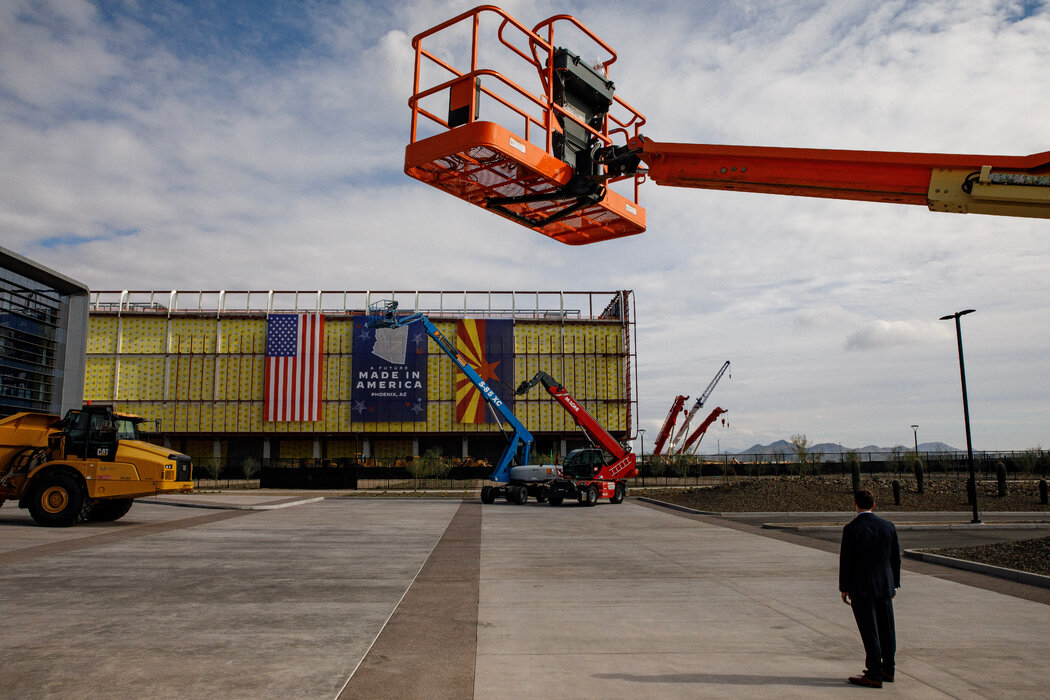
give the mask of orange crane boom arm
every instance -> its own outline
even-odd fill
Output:
[[[665,420],[658,434],[652,450],[652,454],[656,455],[660,454],[674,427],[679,413],[684,403],[689,397],[685,395],[678,395],[673,402]]]
[[[648,177],[660,185],[853,200],[925,205],[931,210],[1025,216],[1050,218],[1050,152],[1021,156],[991,156],[695,144],[665,143],[639,138],[632,144],[648,167]]]

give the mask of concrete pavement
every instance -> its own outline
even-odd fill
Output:
[[[631,502],[596,507],[462,503],[454,500],[332,498],[265,510],[205,510],[139,502],[123,521],[57,530],[37,527],[10,503],[0,510],[0,652],[5,660],[4,697],[164,698],[369,697],[581,698],[590,697],[835,697],[880,693],[885,697],[1038,697],[1046,694],[1043,666],[1050,653],[1050,604],[1002,593],[1006,581],[982,588],[924,562],[908,562],[897,601],[898,680],[879,691],[850,687],[844,679],[862,669],[863,653],[850,611],[838,598],[836,544]],[[196,494],[185,499],[200,505],[268,506],[304,499],[302,494]]]

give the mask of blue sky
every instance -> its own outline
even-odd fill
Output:
[[[650,229],[642,236],[579,249],[563,246],[418,184],[400,172],[408,131],[413,35],[476,4],[472,2],[106,2],[2,0],[0,8],[0,223],[3,245],[99,289],[634,289],[638,299],[641,423],[652,438],[675,395],[700,393],[726,358],[734,367],[710,400],[730,410],[730,424],[707,439],[735,449],[799,434],[848,446],[910,444],[916,422],[920,440],[964,445],[954,328],[937,317],[964,308],[977,308],[963,323],[975,448],[979,449],[1050,447],[1050,224],[1042,220],[934,214],[922,208],[672,189],[646,184],[642,194]],[[646,135],[658,141],[1020,155],[1050,150],[1045,108],[1050,102],[1050,11],[1045,2],[809,0],[635,3],[512,1],[502,5],[528,25],[560,12],[576,15],[618,51],[612,73],[619,94],[648,116]]]

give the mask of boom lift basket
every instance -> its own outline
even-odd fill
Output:
[[[415,63],[410,144],[405,149],[405,172],[410,176],[567,244],[584,244],[641,233],[645,230],[645,211],[638,203],[638,190],[645,173],[623,175],[617,160],[635,157],[626,144],[637,139],[645,117],[614,95],[607,73],[617,54],[572,16],[557,14],[530,30],[496,7],[483,5],[417,35],[413,40]],[[555,25],[587,38],[607,58],[593,66],[554,44]],[[471,37],[469,57],[439,58],[451,35],[467,30]],[[481,34],[482,20],[499,24],[494,37]],[[527,89],[507,75],[524,76],[540,89]],[[494,52],[491,65],[479,66],[479,56]],[[630,197],[613,190],[609,185],[622,181]],[[497,121],[480,119],[483,112]],[[421,84],[434,73],[438,79]],[[439,114],[447,103],[447,115]]]

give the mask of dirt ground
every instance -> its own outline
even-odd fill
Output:
[[[723,512],[828,512],[853,510],[851,480],[847,478],[823,477],[778,477],[768,478],[736,479],[718,486],[647,491],[648,497],[704,511]],[[966,497],[964,481],[952,479],[926,481],[922,494],[918,493],[914,479],[900,480],[899,504],[895,501],[892,478],[874,480],[862,479],[861,487],[873,491],[877,511],[900,512],[968,511],[971,507]],[[946,548],[932,551],[937,554],[1050,576],[1050,538],[1036,539],[971,547]],[[1033,512],[1050,514],[1050,506],[1040,504],[1038,480],[1008,481],[1006,496],[999,497],[996,482],[978,482],[978,506],[982,512]]]

